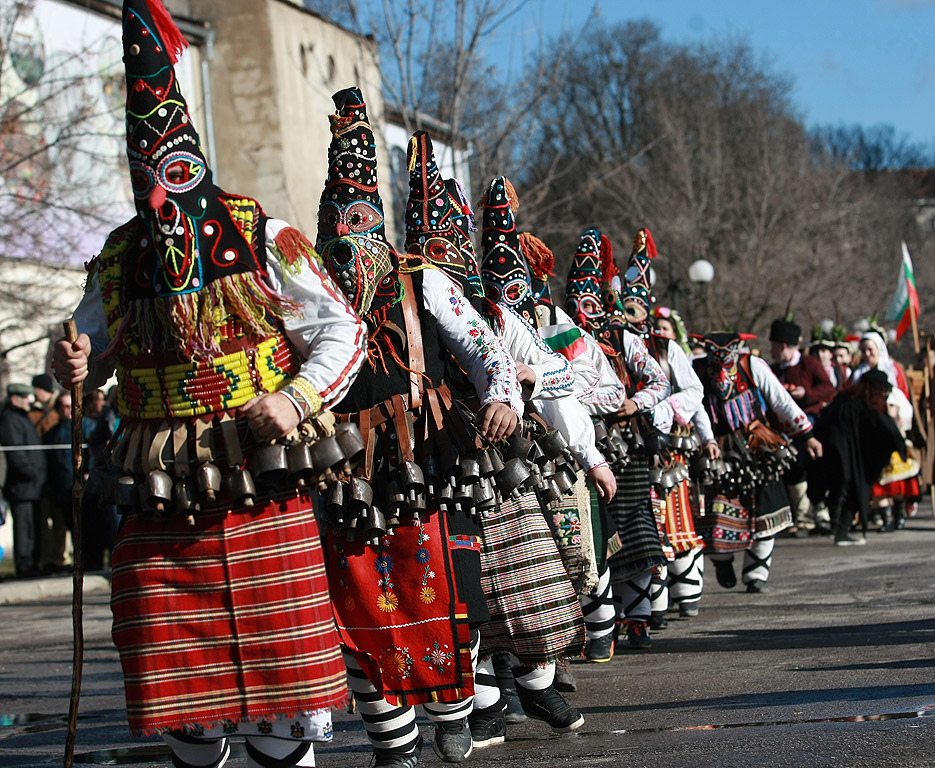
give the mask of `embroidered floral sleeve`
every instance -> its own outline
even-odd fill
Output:
[[[672,373],[670,384],[672,392],[668,398],[652,410],[653,425],[665,432],[670,431],[673,421],[683,425],[688,425],[697,411],[701,409],[704,393],[703,386],[684,351],[675,342],[667,344],[667,360],[669,369]]]
[[[499,337],[495,334],[447,276],[437,269],[425,269],[423,273],[423,295],[425,306],[436,319],[440,337],[447,348],[454,355],[472,383],[482,403],[499,402],[507,403],[520,416],[523,412],[522,392],[518,382],[515,363]]]
[[[805,436],[812,431],[812,426],[805,413],[795,402],[766,362],[757,357],[750,355],[751,370],[755,384],[770,410],[775,414],[779,421],[785,434],[791,437]]]
[[[503,337],[507,349],[515,360],[519,360],[533,369],[536,375],[536,380],[530,399],[562,397],[574,393],[575,374],[570,362],[565,357],[551,351],[536,331],[520,315],[510,308],[501,305],[505,326]]]
[[[631,398],[644,410],[650,410],[658,403],[668,397],[671,391],[669,383],[660,367],[649,353],[645,345],[640,338],[629,332],[624,332],[624,338],[625,356],[627,368],[635,378],[642,382],[642,386]]]

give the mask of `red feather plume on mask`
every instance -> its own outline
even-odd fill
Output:
[[[621,273],[615,263],[613,255],[613,247],[609,238],[605,235],[601,233],[600,244],[600,261],[601,275],[604,282],[608,282]]]
[[[160,0],[146,0],[146,4],[149,10],[156,28],[156,33],[162,41],[166,51],[173,64],[177,64],[188,44],[166,8]]]

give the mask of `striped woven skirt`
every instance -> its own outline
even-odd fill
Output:
[[[697,519],[696,524],[708,552],[732,552],[748,548],[753,540],[772,537],[793,524],[787,493],[781,480],[771,480],[758,487],[755,497],[751,495],[741,498],[731,498],[718,494],[706,500],[704,516]]]
[[[580,653],[585,639],[583,618],[576,595],[563,567],[561,559],[534,493],[524,493],[518,501],[510,499],[482,517],[482,582],[492,620],[481,629],[481,657],[501,652],[513,653],[523,665],[532,666]]]
[[[330,719],[310,716],[346,701],[346,682],[327,587],[318,528],[308,495],[294,495],[234,512],[198,515],[191,526],[183,519],[126,519],[113,552],[112,610],[114,619],[112,632],[124,672],[129,725],[135,735],[147,735],[178,728],[196,734],[220,727],[225,732],[279,735],[311,740],[330,740]]]
[[[694,524],[691,501],[691,480],[683,480],[666,495],[665,524],[665,529],[667,537],[675,552],[676,556],[692,550],[701,543],[701,539],[696,533]]]
[[[617,493],[607,506],[610,519],[616,526],[619,542],[613,548],[619,547],[607,560],[614,573],[613,579],[625,578],[668,563],[661,544],[652,505],[650,485],[645,453],[634,453],[629,464],[617,476]]]
[[[396,527],[393,535],[384,536],[376,548],[359,541],[348,542],[342,533],[327,531],[326,563],[335,616],[342,644],[353,654],[369,680],[391,705],[406,706],[431,702],[456,701],[473,694],[473,673],[470,650],[470,633],[466,605],[458,599],[451,554],[458,548],[477,550],[481,547],[477,537],[450,534],[446,516],[436,511],[417,524]]]

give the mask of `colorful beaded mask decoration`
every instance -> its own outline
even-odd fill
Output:
[[[708,362],[715,370],[732,371],[736,366],[739,357],[741,342],[757,338],[755,334],[724,332],[715,332],[702,336],[693,333],[690,338],[701,341],[706,351]]]
[[[197,291],[218,278],[262,268],[254,251],[232,219],[230,211],[219,201],[220,190],[215,186],[173,67],[187,44],[160,0],[126,0],[123,9],[123,41],[127,88],[126,124],[127,148],[133,192],[141,225],[138,241],[133,245],[139,251],[135,272],[126,280],[127,300],[158,296],[176,296]]]
[[[520,238],[517,230],[511,202],[516,200],[515,193],[505,177],[501,176],[492,180],[485,198],[483,222],[482,245],[484,255],[481,267],[481,276],[484,283],[486,295],[493,301],[513,309],[530,324],[535,326],[535,303],[532,292],[529,272],[521,250]]]
[[[565,310],[579,326],[589,331],[595,331],[602,325],[606,317],[601,296],[601,233],[595,229],[589,229],[582,235],[567,278],[565,294]]]
[[[650,316],[651,308],[651,297],[650,292],[652,285],[650,262],[658,255],[650,230],[644,228],[639,231],[634,239],[633,248],[624,277],[625,284],[622,299],[623,310],[628,326],[636,333],[642,336],[648,335],[651,330]]]
[[[418,131],[410,140],[408,150],[409,183],[410,189],[405,218],[407,252],[420,255],[427,261],[443,270],[462,285],[466,279],[465,261],[452,220],[454,212],[448,190],[439,173],[430,136],[424,131]]]
[[[469,291],[465,294],[470,296],[472,301],[476,298],[484,298],[484,287],[476,254],[472,239],[471,233],[476,231],[476,224],[474,215],[462,185],[457,179],[446,179],[445,184],[452,212],[451,221],[458,247],[463,257],[465,268],[465,278]]]
[[[395,277],[396,259],[385,235],[383,205],[378,189],[375,141],[360,90],[353,88],[340,91],[332,96],[338,113],[330,115],[332,139],[329,149],[329,172],[320,201],[317,248],[327,269],[347,297],[352,307],[362,315],[395,297],[397,281]]]

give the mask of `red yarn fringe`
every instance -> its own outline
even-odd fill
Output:
[[[554,275],[554,254],[541,239],[530,233],[524,232],[519,234],[520,247],[529,265],[533,276],[539,279]]]
[[[496,323],[498,335],[503,333],[504,325],[502,310],[499,306],[488,297],[484,295],[482,302],[483,313],[485,317]]]
[[[286,227],[275,237],[275,243],[281,256],[286,263],[295,268],[297,264],[304,262],[308,263],[315,253],[314,247],[300,231],[292,227]]]
[[[642,230],[645,234],[646,246],[646,250],[648,258],[651,259],[658,257],[658,252],[650,231],[647,227]]]
[[[609,282],[612,278],[618,276],[620,272],[614,261],[612,244],[609,238],[605,235],[601,233],[600,242],[600,261],[602,278],[605,282]]]
[[[177,63],[188,44],[166,8],[160,0],[145,0],[155,25],[157,34],[161,40],[173,64]]]

